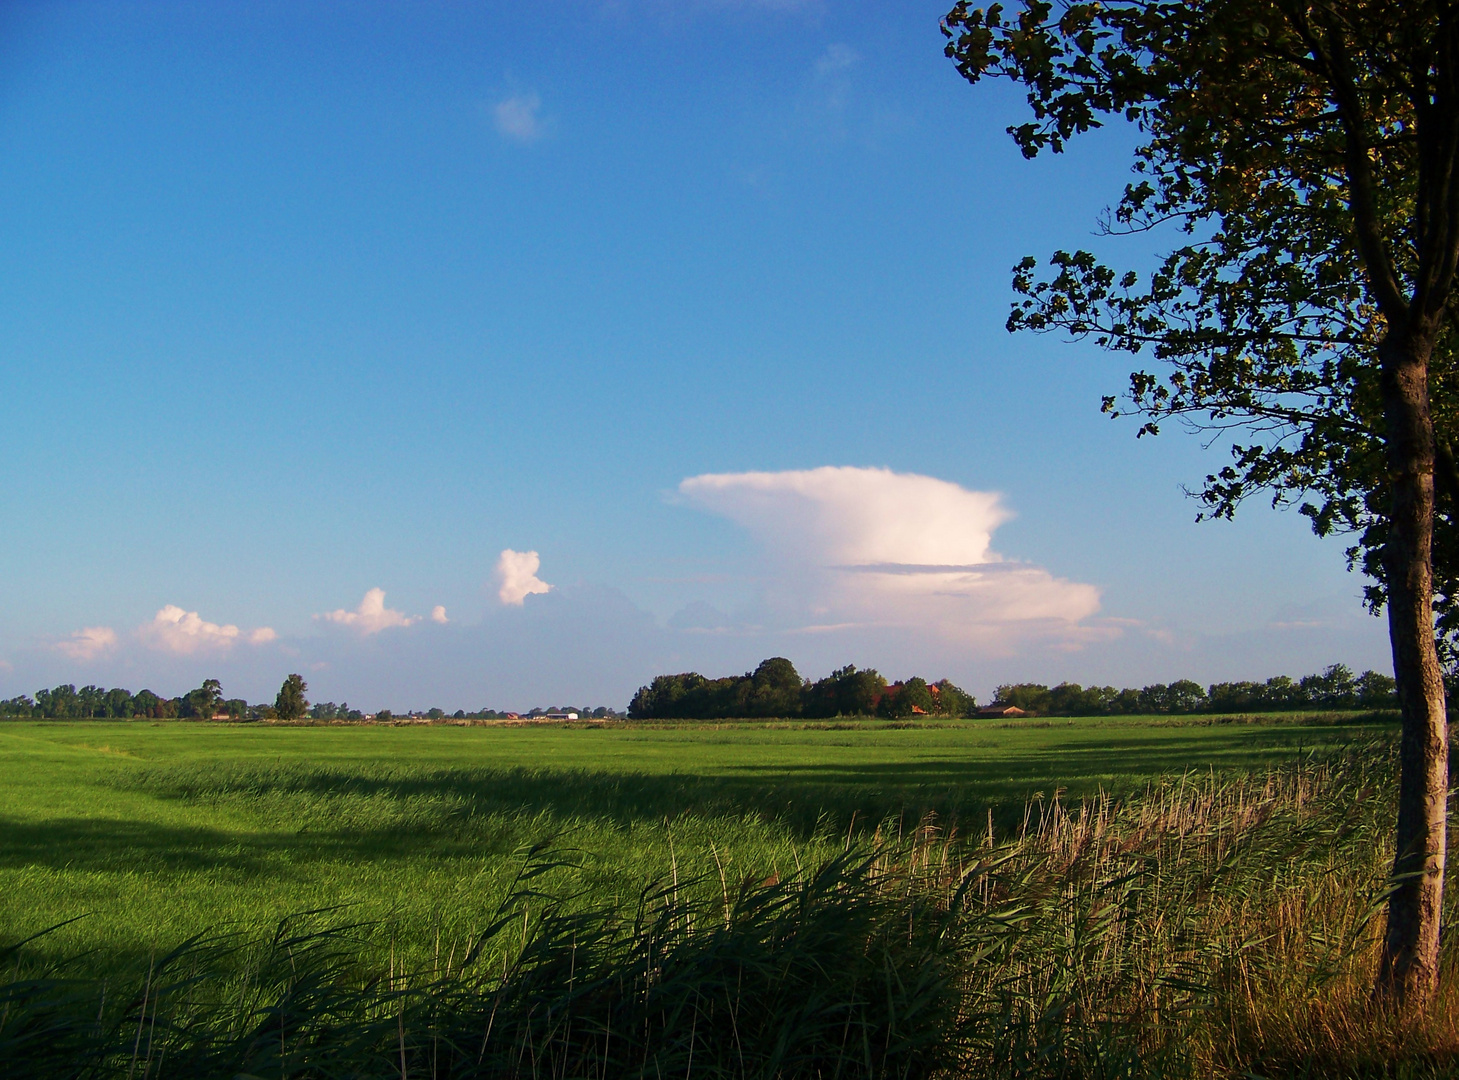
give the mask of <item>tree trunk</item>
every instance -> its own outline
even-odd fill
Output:
[[[1427,378],[1432,335],[1394,329],[1379,348],[1387,440],[1391,517],[1384,556],[1390,637],[1402,719],[1399,792],[1394,880],[1378,984],[1379,993],[1404,1003],[1420,1004],[1431,998],[1437,986],[1447,816],[1448,744],[1444,688],[1435,646],[1432,604],[1432,547],[1435,446],[1429,408]]]

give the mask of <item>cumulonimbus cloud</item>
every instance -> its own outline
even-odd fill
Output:
[[[58,651],[75,660],[83,661],[92,659],[116,646],[118,639],[116,632],[110,627],[96,626],[83,628],[72,633],[68,638],[58,642],[54,646]]]
[[[366,636],[391,628],[411,626],[420,620],[418,616],[408,616],[402,611],[386,608],[385,603],[385,591],[378,587],[367,590],[357,610],[340,609],[314,616],[315,618],[350,627]]]
[[[779,568],[778,595],[801,608],[809,629],[855,625],[889,625],[925,628],[954,639],[984,639],[1010,630],[1078,637],[1080,622],[1099,611],[1099,591],[1093,586],[1056,578],[1043,568],[1005,559],[990,548],[993,531],[1011,516],[997,493],[973,491],[930,476],[892,472],[888,468],[826,467],[807,470],[698,475],[682,481],[678,491],[692,504],[735,521],[758,538]]]
[[[156,650],[181,655],[190,655],[198,652],[227,650],[242,639],[253,644],[262,644],[275,640],[277,635],[270,627],[260,627],[244,635],[236,625],[212,623],[204,620],[196,610],[189,612],[176,605],[168,604],[158,611],[153,620],[138,628],[137,634],[144,644]]]
[[[519,552],[509,548],[501,552],[495,568],[495,573],[499,588],[498,597],[504,605],[522,606],[527,595],[547,593],[554,587],[536,576],[540,566],[540,557],[537,551]]]

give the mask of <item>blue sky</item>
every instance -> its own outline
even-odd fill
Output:
[[[0,12],[0,423],[0,695],[71,680],[177,693],[216,675],[230,694],[269,698],[287,671],[302,671],[314,697],[391,708],[618,704],[660,670],[743,671],[766,655],[787,655],[812,677],[848,661],[895,676],[950,676],[983,696],[1005,680],[1142,683],[1302,674],[1335,661],[1388,670],[1384,624],[1362,612],[1339,542],[1315,540],[1303,519],[1253,504],[1236,523],[1198,524],[1183,492],[1220,459],[1180,432],[1136,442],[1133,424],[1101,417],[1098,398],[1123,386],[1129,362],[1077,343],[1005,334],[1010,266],[1024,255],[1091,245],[1138,267],[1156,248],[1094,237],[1095,217],[1125,183],[1132,133],[1103,130],[1061,157],[1024,162],[1002,129],[1023,115],[1011,87],[965,85],[941,54],[940,5],[643,0],[581,5],[423,3],[7,4]]]

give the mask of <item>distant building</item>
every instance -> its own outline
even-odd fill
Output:
[[[578,712],[550,712],[543,714],[545,718],[555,720],[575,720],[579,718]]]
[[[1024,710],[1012,705],[995,704],[978,709],[978,716],[991,718],[1002,717],[1020,717],[1028,715]]]

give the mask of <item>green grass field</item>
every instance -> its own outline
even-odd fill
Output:
[[[1129,792],[1170,773],[1261,769],[1318,749],[1392,730],[1372,717],[1263,717],[1260,722],[1082,719],[899,727],[873,721],[822,725],[757,723],[587,727],[287,727],[140,722],[11,722],[0,725],[0,939],[12,941],[66,920],[83,917],[35,944],[37,952],[71,955],[91,948],[96,968],[136,960],[204,929],[262,929],[289,913],[340,905],[346,918],[371,922],[376,945],[411,960],[459,942],[488,919],[527,845],[550,837],[578,863],[544,884],[596,903],[631,902],[649,880],[740,879],[786,871],[840,849],[847,834],[906,828],[930,811],[965,833],[985,833],[991,815],[1001,833],[1017,827],[1029,798]]]

